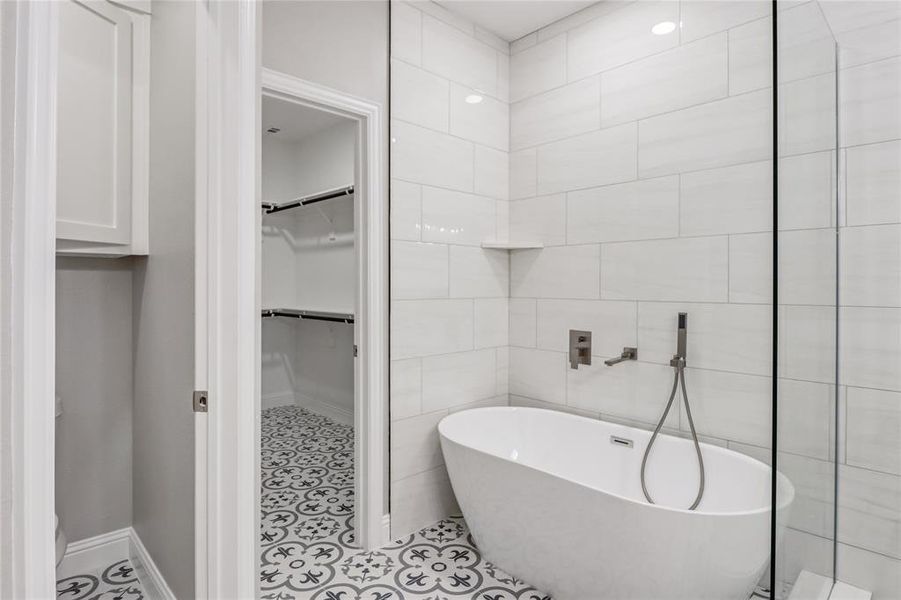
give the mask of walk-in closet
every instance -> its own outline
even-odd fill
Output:
[[[316,570],[343,555],[343,548],[354,548],[354,376],[356,272],[354,217],[354,189],[356,126],[350,119],[291,101],[263,94],[262,102],[261,183],[262,206],[261,257],[261,585],[263,590],[316,588]]]

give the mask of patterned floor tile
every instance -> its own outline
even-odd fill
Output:
[[[133,567],[128,559],[123,559],[95,572],[75,575],[58,580],[56,584],[56,594],[58,600],[143,600],[145,595]]]
[[[550,600],[548,596],[493,566],[481,557],[462,516],[450,517],[375,551],[363,552],[353,542],[353,429],[292,405],[262,411],[261,583],[262,599],[275,600]]]

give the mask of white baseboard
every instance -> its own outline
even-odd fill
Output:
[[[354,422],[353,410],[337,406],[311,397],[297,392],[296,397],[297,405],[310,411],[330,418],[339,423],[352,426]]]
[[[58,566],[56,572],[56,578],[61,579],[79,574],[90,573],[130,556],[130,527],[128,527],[69,543],[63,559]]]
[[[293,391],[288,391],[286,392],[280,392],[265,394],[261,396],[261,408],[264,409],[296,404],[295,397]]]
[[[117,530],[68,544],[64,557],[57,569],[56,579],[60,579],[74,575],[94,572],[125,558],[129,558],[144,591],[145,598],[149,600],[177,600],[135,531],[131,526]]]
[[[133,528],[129,528],[131,535],[130,540],[130,556],[144,590],[144,596],[150,600],[176,600],[175,596],[137,534]]]

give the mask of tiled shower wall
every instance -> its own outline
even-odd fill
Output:
[[[508,83],[509,44],[432,3],[392,2],[391,193],[391,530],[395,538],[442,518],[456,509],[435,431],[439,420],[450,411],[475,405],[507,404],[507,331],[509,263],[506,251],[481,249],[481,242],[506,236],[509,132]],[[482,97],[478,104],[465,101],[470,94]]]
[[[770,2],[649,2],[601,3],[511,44],[511,238],[541,240],[545,249],[514,252],[510,264],[510,403],[544,406],[648,426],[658,418],[669,391],[677,312],[688,311],[689,337],[687,383],[697,429],[710,441],[768,460],[771,430],[771,102]],[[901,201],[899,197],[899,6],[893,2],[788,3],[780,13],[780,141],[780,468],[794,481],[798,495],[790,517],[780,572],[790,582],[802,567],[830,575],[833,502],[832,454],[835,365],[835,35],[842,46],[840,119],[842,183],[848,202],[840,208],[842,309],[840,421],[839,577],[877,592],[876,598],[898,598],[901,549],[901,490],[898,459],[901,446]],[[566,361],[567,329],[593,330],[594,365],[570,371]],[[618,355],[625,346],[638,346],[639,361],[606,368],[602,359]],[[651,26],[664,20],[683,24],[670,35],[651,35]],[[684,413],[670,416],[669,428],[687,431]]]
[[[657,420],[670,388],[676,312],[689,312],[688,388],[698,429],[707,440],[767,459],[771,427],[771,89],[770,2],[601,2],[508,46],[431,3],[392,3],[392,530],[400,535],[455,508],[434,429],[446,412],[475,403],[525,403],[648,426]],[[798,493],[785,541],[783,573],[789,579],[802,567],[828,574],[831,570],[835,255],[836,213],[842,228],[841,464],[839,577],[890,598],[898,596],[901,417],[901,263],[900,147],[897,3],[884,2],[790,3],[780,14],[780,272],[780,467],[794,481]],[[594,331],[594,365],[570,371],[565,354],[568,328]],[[842,46],[841,154],[835,157],[835,37]],[[545,249],[507,252],[478,248],[483,239],[541,240]],[[602,360],[637,344],[640,360],[607,368]],[[654,23],[681,22],[683,28],[663,37],[649,34]],[[847,202],[835,211],[837,161]],[[667,422],[672,431],[688,427],[681,413]],[[464,103],[474,89],[485,98],[481,104]]]

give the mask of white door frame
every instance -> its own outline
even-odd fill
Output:
[[[2,27],[0,54],[2,81],[0,160],[0,277],[3,289],[0,301],[0,469],[0,596],[23,598],[55,598],[54,476],[55,284],[57,8],[53,2],[10,2],[0,5]]]
[[[354,403],[355,513],[355,538],[363,548],[372,549],[385,543],[384,471],[385,441],[384,430],[387,380],[384,366],[387,362],[385,317],[386,263],[383,253],[386,231],[383,217],[385,204],[382,191],[381,108],[378,104],[273,70],[263,69],[261,87],[264,95],[342,116],[356,122],[356,138],[354,211],[356,283],[354,342],[360,350],[354,365],[355,384]]]
[[[359,249],[356,341],[359,351],[356,367],[355,418],[359,544],[370,549],[385,543],[385,479],[387,390],[388,384],[387,199],[384,193],[382,110],[377,104],[295,78],[260,68],[260,5],[250,0],[202,3],[197,8],[197,128],[196,389],[209,390],[209,411],[197,417],[196,480],[196,573],[198,598],[248,598],[257,597],[259,552],[260,308],[260,102],[262,91],[350,118],[358,122],[355,224]]]

